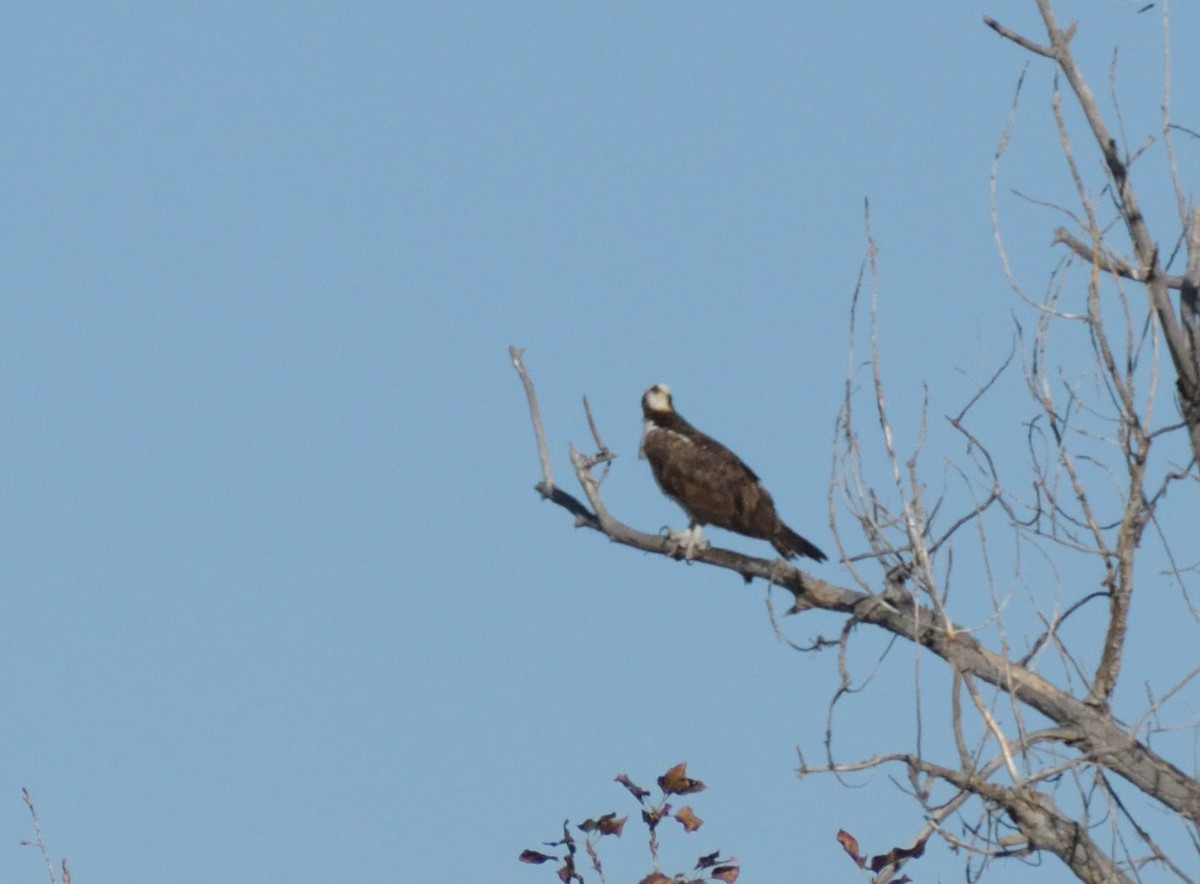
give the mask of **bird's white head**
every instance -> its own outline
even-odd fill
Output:
[[[674,412],[670,388],[665,384],[654,384],[644,394],[642,400],[643,410],[646,415],[654,413],[670,413]]]

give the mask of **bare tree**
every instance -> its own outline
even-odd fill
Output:
[[[1053,234],[1063,252],[1042,293],[1032,296],[1009,265],[997,197],[998,183],[1013,132],[1011,116],[996,153],[992,182],[994,226],[1004,270],[1019,300],[1011,353],[947,423],[959,441],[957,451],[943,453],[936,476],[927,467],[928,406],[919,411],[913,451],[900,454],[885,392],[885,372],[876,343],[880,271],[867,215],[868,250],[850,308],[852,348],[868,324],[866,359],[852,357],[840,414],[829,502],[831,523],[850,585],[834,585],[787,565],[718,548],[699,549],[691,560],[766,580],[793,593],[792,614],[816,608],[845,615],[841,634],[799,650],[836,652],[843,684],[829,703],[827,738],[819,764],[799,756],[802,776],[898,766],[922,812],[912,843],[936,835],[965,853],[970,879],[999,862],[1054,856],[1082,882],[1141,881],[1148,875],[1191,882],[1200,857],[1200,786],[1194,753],[1200,725],[1185,709],[1197,700],[1200,652],[1180,672],[1157,671],[1141,685],[1130,683],[1131,649],[1154,651],[1154,623],[1170,622],[1198,649],[1197,557],[1200,438],[1200,360],[1197,337],[1200,276],[1200,212],[1187,198],[1177,166],[1171,113],[1168,41],[1160,132],[1136,152],[1120,146],[1071,51],[1076,24],[1061,28],[1047,0],[1035,0],[1045,27],[1045,43],[986,18],[989,28],[1055,69],[1050,107],[1076,202],[1070,207],[1045,205],[1069,220]],[[843,695],[862,684],[852,673],[846,649],[869,634],[904,639],[914,648],[914,671],[932,656],[943,664],[945,694],[929,697],[918,670],[914,678],[915,735],[894,740],[914,747],[851,760],[838,758],[836,713]],[[555,485],[531,383],[516,349],[512,359],[526,386],[543,465],[538,491],[614,541],[652,553],[678,554],[668,538],[635,530],[612,516],[601,499],[600,485],[612,459],[588,413],[598,453],[570,452],[584,501]],[[1164,154],[1179,224],[1166,236],[1152,232],[1135,187],[1135,165],[1153,149]],[[982,412],[1011,379],[1024,391],[1026,410],[999,445],[977,429]],[[1083,132],[1070,131],[1059,83],[1085,120]],[[1158,396],[1172,378],[1175,396],[1165,405]],[[1167,518],[1168,494],[1179,516]]]

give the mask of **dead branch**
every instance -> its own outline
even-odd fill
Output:
[[[1054,60],[1055,54],[1053,47],[1043,46],[1023,36],[988,16],[984,16],[983,20],[985,24],[1002,36],[1012,41],[1023,48],[1033,53]]]
[[[843,402],[837,415],[828,506],[831,527],[851,585],[832,584],[785,564],[712,547],[697,550],[691,561],[732,571],[749,583],[756,576],[793,594],[792,614],[815,608],[842,615],[840,634],[796,650],[836,647],[840,681],[826,711],[825,766],[809,767],[801,757],[800,773],[846,774],[898,763],[906,767],[912,794],[927,811],[927,829],[952,840],[942,823],[953,813],[963,819],[971,838],[954,840],[988,858],[1048,850],[1084,881],[1128,881],[1150,862],[1183,877],[1117,790],[1132,787],[1194,828],[1200,826],[1200,781],[1159,753],[1160,710],[1200,676],[1198,666],[1148,702],[1131,727],[1118,722],[1109,707],[1121,677],[1134,592],[1134,560],[1147,525],[1155,526],[1188,609],[1198,618],[1183,577],[1189,566],[1176,564],[1155,511],[1169,484],[1195,476],[1200,440],[1200,209],[1192,209],[1176,242],[1188,250],[1185,274],[1167,275],[1133,185],[1130,171],[1156,138],[1130,152],[1118,107],[1119,148],[1071,52],[1076,24],[1061,28],[1047,0],[1037,0],[1049,41],[1042,45],[986,17],[985,24],[1007,40],[1056,64],[1052,112],[1077,207],[1050,206],[1068,220],[1053,235],[1061,257],[1041,298],[1028,295],[1012,273],[999,233],[996,175],[1012,132],[1023,75],[991,170],[992,222],[1006,277],[1019,298],[1036,310],[1036,328],[1028,340],[1018,325],[1013,352],[950,422],[972,463],[950,463],[945,473],[965,488],[965,500],[927,489],[920,456],[926,443],[928,393],[916,418],[917,441],[907,457],[898,450],[880,355],[878,250],[864,209],[867,250],[849,309],[851,337]],[[847,763],[833,758],[834,714],[840,699],[864,688],[899,638],[913,646],[916,752],[886,753]],[[615,456],[605,445],[585,397],[584,407],[596,454],[568,449],[583,500],[555,488],[532,384],[515,348],[509,350],[526,390],[544,475],[537,491],[613,542],[676,559],[681,551],[667,536],[636,531],[609,511],[599,490]],[[1033,412],[1024,426],[1030,473],[1025,484],[1000,481],[1006,452],[976,433],[972,408],[993,390],[1018,351]],[[1048,588],[1016,562],[1013,583],[1024,582],[1039,622],[1017,647],[1006,628],[1005,609],[1013,597],[989,551],[998,523],[1012,533],[1018,552],[1051,569]],[[951,768],[925,756],[921,650],[946,662],[950,673]],[[962,625],[948,610],[952,574],[957,602],[963,579],[954,569],[969,524],[983,559],[967,591],[993,606],[981,626]],[[1102,157],[1102,202],[1094,201],[1096,171],[1077,161],[1062,97],[1077,101]],[[1175,369],[1182,425],[1153,427],[1160,342],[1165,343]],[[847,659],[850,637],[873,628],[890,639],[876,670],[857,680]],[[1152,443],[1179,427],[1188,429],[1192,450],[1190,464],[1149,472]],[[867,479],[857,402],[865,395],[884,480],[878,485]],[[1065,332],[1091,348],[1082,373],[1055,365],[1052,342]],[[1169,79],[1164,84],[1163,135],[1182,216],[1184,203],[1170,140]],[[860,300],[869,302],[869,354],[854,356]],[[1110,604],[1099,628],[1075,615],[1101,597]],[[1128,256],[1111,247],[1110,236],[1122,224],[1133,246]],[[1130,304],[1128,280],[1146,287],[1145,307]],[[1067,599],[1053,591],[1083,561]],[[861,538],[852,542],[837,522],[847,512]],[[979,807],[977,826],[964,819],[967,801]],[[1069,635],[1082,628],[1094,631],[1093,645]],[[1106,826],[1112,831],[1106,852],[1094,839]],[[1115,53],[1108,85],[1116,105]],[[864,563],[879,563],[881,574],[873,577]],[[1053,681],[1037,667],[1058,667]]]
[[[547,446],[534,386],[523,364],[524,349],[510,346],[507,351],[522,382],[526,394],[531,416],[543,478],[541,483],[543,496],[547,496],[555,487],[552,464]]]
[[[781,562],[752,557],[721,548],[711,547],[697,551],[691,561],[732,571],[747,581],[758,578],[789,590],[803,606],[852,616],[859,625],[876,627],[930,651],[959,671],[1010,694],[1013,699],[1039,712],[1069,734],[1068,744],[1191,821],[1200,824],[1200,784],[1146,745],[1131,737],[1109,716],[1058,687],[1030,669],[987,649],[963,627],[949,622],[942,627],[934,610],[919,604],[895,605],[880,596],[829,583]],[[637,531],[611,515],[600,501],[599,491],[582,458],[576,465],[576,473],[591,504],[601,503],[596,513],[565,493],[546,497],[571,512],[577,522],[605,534],[611,541],[670,558],[675,551],[665,536]]]
[[[1195,328],[1200,322],[1200,306],[1196,302],[1194,285],[1190,298],[1187,284],[1181,285],[1180,314],[1178,320],[1168,294],[1170,287],[1159,263],[1159,252],[1129,175],[1129,162],[1122,158],[1105,122],[1097,101],[1070,50],[1069,44],[1075,28],[1073,23],[1066,31],[1060,27],[1048,0],[1036,0],[1050,40],[1049,46],[1042,46],[1015,33],[990,19],[984,19],[989,27],[1031,52],[1054,61],[1069,83],[1102,155],[1117,207],[1133,245],[1137,263],[1133,278],[1144,283],[1176,370],[1181,412],[1187,424],[1194,458],[1200,460],[1200,353]],[[1193,262],[1193,255],[1200,255],[1200,241],[1189,232],[1188,241],[1189,267]],[[1164,127],[1169,129],[1169,113],[1164,105]],[[1193,232],[1197,226],[1194,220],[1190,226]]]

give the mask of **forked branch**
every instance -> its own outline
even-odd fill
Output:
[[[1060,233],[1054,238],[1103,269],[1143,283],[1176,370],[1181,413],[1188,428],[1193,459],[1200,461],[1200,342],[1196,330],[1200,323],[1200,308],[1196,296],[1200,273],[1200,211],[1194,210],[1182,237],[1188,248],[1188,272],[1182,277],[1166,276],[1159,260],[1159,249],[1143,211],[1130,174],[1130,161],[1121,155],[1116,140],[1110,132],[1097,101],[1071,51],[1070,44],[1076,25],[1061,29],[1049,0],[1036,0],[1050,41],[1045,47],[988,18],[983,19],[990,28],[1025,49],[1054,61],[1069,83],[1104,160],[1104,165],[1121,217],[1133,245],[1135,264],[1114,258]],[[1168,111],[1169,90],[1164,90],[1164,135],[1168,140],[1172,127]],[[1168,293],[1173,289],[1181,291],[1178,314]],[[1101,233],[1094,228],[1088,232],[1095,241],[1102,241]]]
[[[691,561],[732,571],[747,581],[758,578],[788,590],[795,597],[797,610],[817,608],[850,616],[859,626],[872,626],[921,646],[949,663],[954,670],[996,687],[1056,723],[1068,737],[1063,742],[1200,826],[1200,784],[1147,746],[1123,731],[1112,718],[1053,684],[1029,668],[988,649],[960,624],[941,624],[934,611],[912,599],[859,591],[824,581],[780,562],[752,557],[729,550],[712,547],[697,550]],[[666,536],[638,531],[618,519],[605,508],[586,457],[576,452],[573,459],[576,475],[592,508],[557,487],[548,495],[540,482],[537,488],[541,495],[572,513],[576,525],[599,531],[612,541],[654,554],[677,558],[678,552]]]

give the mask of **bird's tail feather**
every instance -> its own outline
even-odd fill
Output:
[[[777,532],[771,539],[771,543],[780,554],[786,558],[792,558],[798,556],[804,556],[819,562],[826,560],[827,556],[818,548],[806,539],[781,523]]]

